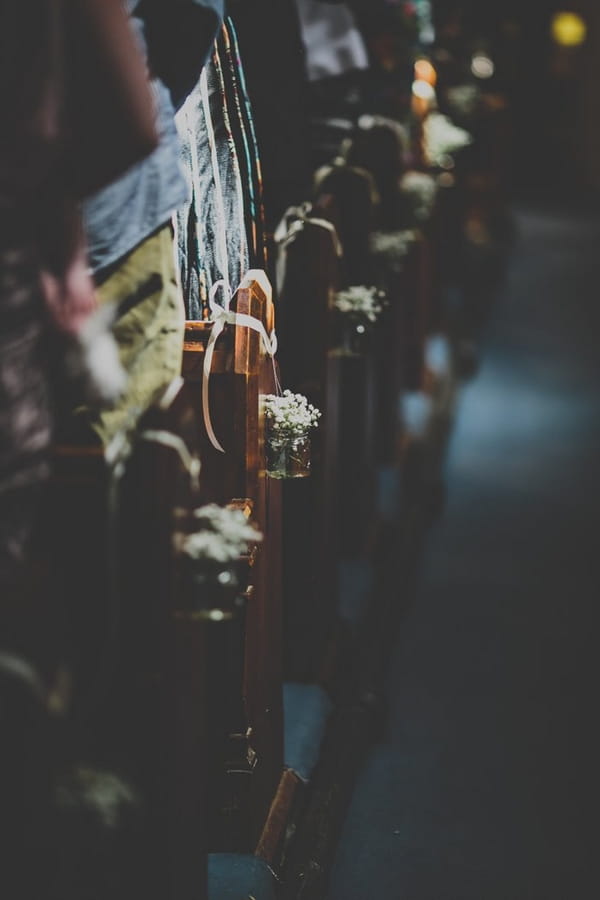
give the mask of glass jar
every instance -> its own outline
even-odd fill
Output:
[[[370,324],[365,317],[345,313],[340,315],[339,320],[339,338],[338,351],[340,356],[362,356],[366,351],[369,339],[370,329]]]
[[[273,478],[297,478],[306,477],[310,474],[311,450],[310,437],[308,433],[293,437],[268,436],[266,448],[266,474]]]
[[[240,605],[240,586],[236,563],[229,564],[205,559],[193,559],[183,556],[183,605],[180,612],[195,617],[218,621],[231,619],[236,613]]]

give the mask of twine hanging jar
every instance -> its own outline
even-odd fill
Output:
[[[335,295],[333,303],[337,321],[337,349],[340,356],[359,356],[364,354],[373,328],[384,308],[385,293],[375,286],[355,285],[339,291]]]
[[[181,564],[183,611],[192,616],[217,620],[229,619],[234,616],[240,603],[240,577],[249,546],[262,540],[262,534],[246,517],[241,510],[216,504],[209,504],[194,510],[192,530],[181,538],[179,547]]]
[[[304,395],[285,390],[282,394],[270,394],[264,396],[264,406],[266,425],[266,473],[269,477],[281,479],[308,477],[311,469],[311,430],[315,428],[321,415],[320,411],[313,406]]]

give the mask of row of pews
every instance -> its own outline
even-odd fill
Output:
[[[113,796],[114,820],[109,827],[74,803],[60,814],[67,847],[66,878],[73,896],[121,898],[133,894],[164,900],[323,897],[335,843],[360,761],[385,721],[385,666],[402,611],[408,602],[426,530],[443,503],[442,461],[460,379],[457,332],[447,306],[451,267],[446,244],[449,235],[462,235],[468,199],[459,173],[436,170],[417,153],[411,165],[434,187],[429,208],[417,218],[405,183],[406,165],[396,130],[388,120],[375,118],[345,136],[333,158],[315,172],[312,196],[286,213],[269,244],[270,270],[250,270],[232,299],[225,325],[209,319],[187,322],[181,376],[122,442],[103,450],[90,442],[64,441],[57,446],[50,510],[60,509],[65,529],[47,528],[47,565],[63,610],[65,657],[73,678],[60,743],[59,776],[73,787],[91,784]],[[236,564],[237,584],[231,591],[191,578],[181,546],[194,527],[194,511],[208,503],[239,510],[263,535]],[[310,477],[278,480],[267,475],[264,397],[280,385],[305,395],[323,413],[313,439]],[[385,302],[372,328],[348,330],[334,303],[337,292],[358,285],[375,287]],[[277,350],[264,338],[277,334]]]

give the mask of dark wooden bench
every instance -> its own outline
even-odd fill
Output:
[[[177,563],[173,539],[182,518],[198,501],[198,432],[184,381],[176,381],[158,404],[148,409],[115,456],[92,441],[59,443],[55,448],[46,526],[47,551],[52,560],[47,596],[60,598],[63,652],[74,685],[60,761],[67,775],[79,768],[121,779],[134,798],[110,838],[110,856],[102,856],[105,873],[98,874],[94,844],[108,839],[92,829],[88,818],[68,824],[71,845],[65,865],[81,879],[112,878],[115,885],[136,884],[150,898],[169,896],[182,900],[207,896],[207,836],[206,807],[207,733],[204,646],[210,643],[206,623],[181,618],[177,590]]]
[[[322,414],[319,426],[312,439],[312,470],[310,478],[283,481],[284,639],[284,675],[286,680],[305,681],[319,679],[334,625],[337,581],[337,561],[339,556],[338,461],[339,402],[341,371],[340,361],[331,355],[331,295],[339,283],[340,247],[336,231],[323,210],[309,206],[290,214],[284,228],[279,231],[279,266],[278,321],[279,349],[284,385],[307,396]]]
[[[203,366],[213,326],[212,322],[187,322],[182,376],[194,395],[194,409],[200,433],[200,455],[202,463],[200,503],[240,504],[247,509],[264,536],[251,568],[242,633],[236,620],[228,624],[222,646],[225,658],[212,660],[210,679],[221,700],[214,706],[231,710],[231,720],[224,724],[228,746],[220,775],[221,795],[213,800],[216,806],[209,835],[210,849],[222,851],[252,851],[257,844],[282,773],[283,763],[281,600],[281,484],[266,477],[264,461],[264,417],[261,411],[261,395],[275,391],[274,361],[265,351],[259,332],[241,325],[227,324],[216,341],[209,382],[209,408],[214,431],[225,452],[221,452],[211,443],[202,407]],[[275,324],[270,284],[262,271],[248,273],[230,306],[239,314],[249,315],[262,323],[269,334]]]

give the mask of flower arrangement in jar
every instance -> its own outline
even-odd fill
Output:
[[[400,180],[400,192],[406,203],[410,217],[419,224],[425,223],[432,216],[438,190],[438,184],[435,178],[430,174],[411,170],[405,173]]]
[[[234,612],[238,595],[240,566],[251,545],[262,541],[263,535],[241,509],[210,503],[193,510],[191,531],[183,536],[179,543],[179,551],[184,562],[185,584],[188,611],[216,620],[231,618]]]
[[[433,110],[426,118],[423,124],[423,145],[425,157],[430,166],[445,168],[452,167],[452,155],[467,146],[473,143],[473,137],[468,131],[454,124],[449,117]]]
[[[321,416],[321,412],[309,402],[304,395],[286,389],[280,394],[268,394],[263,397],[264,410],[266,423],[266,454],[267,458],[266,469],[267,475],[274,478],[294,478],[305,477],[310,474],[310,431],[316,427]]]
[[[353,285],[337,292],[334,297],[333,306],[338,314],[338,318],[341,324],[340,335],[340,351],[344,354],[354,355],[361,352],[364,337],[378,319],[384,308],[386,296],[384,291],[375,286]]]
[[[419,232],[414,229],[402,229],[404,230],[379,231],[373,232],[370,239],[370,251],[373,256],[391,270],[396,272],[401,271],[406,257],[412,246],[419,238]]]

